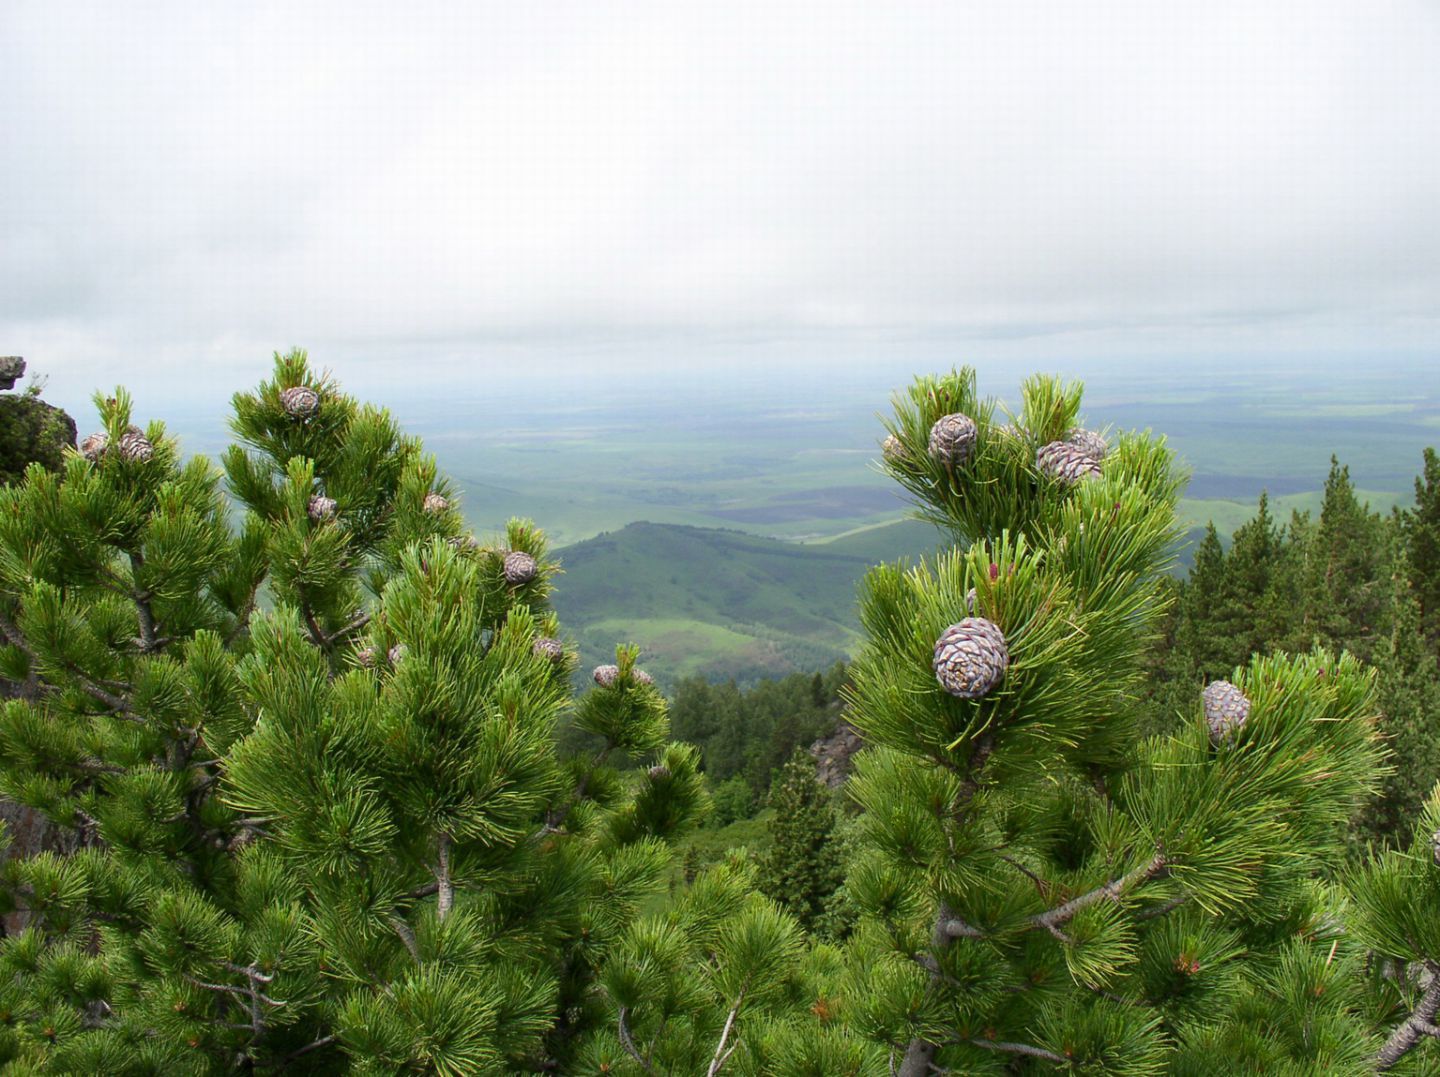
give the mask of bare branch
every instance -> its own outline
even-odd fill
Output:
[[[618,1033],[621,1044],[625,1051],[648,1073],[654,1073],[653,1067],[641,1054],[637,1048],[627,1022],[628,1009],[621,1005],[618,1016]]]
[[[1019,1043],[978,1039],[969,1040],[970,1045],[984,1049],[1023,1056],[1038,1058],[1057,1063],[1064,1064],[1070,1061],[1063,1056],[1048,1050],[1030,1045]]]
[[[436,881],[438,897],[437,908],[437,917],[440,921],[444,920],[453,906],[454,898],[454,889],[450,874],[450,863],[451,837],[443,832],[438,838],[438,861],[436,869]]]
[[[1432,973],[1433,978],[1411,1015],[1395,1029],[1375,1058],[1376,1072],[1388,1071],[1425,1036],[1440,1034],[1433,1031],[1436,1014],[1440,1009],[1440,964],[1427,960],[1426,965]]]
[[[1130,890],[1160,873],[1167,866],[1163,852],[1157,852],[1148,863],[1046,912],[1029,917],[1031,923],[1048,931],[1063,942],[1071,941],[1059,928],[1082,910],[1103,900],[1118,901]]]
[[[714,1056],[706,1073],[706,1077],[715,1077],[738,1046],[738,1040],[726,1050],[726,1044],[733,1030],[734,1024],[745,998],[750,981],[748,977],[740,990],[729,1012]]]

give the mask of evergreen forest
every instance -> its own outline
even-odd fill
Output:
[[[458,487],[381,405],[360,402],[299,351],[276,356],[270,377],[232,400],[229,446],[217,460],[191,455],[121,387],[98,393],[78,445],[33,401],[7,435],[0,515],[0,781],[7,849],[0,872],[0,1074],[763,1074],[1440,1074],[1440,457],[1426,449],[1411,505],[1375,513],[1333,460],[1319,512],[1277,518],[1268,500],[1230,537],[1209,528],[1178,575],[1184,473],[1162,434],[1086,427],[1081,384],[1039,375],[1026,379],[1013,412],[983,394],[971,368],[913,380],[876,433],[876,463],[947,542],[933,556],[891,558],[869,570],[857,595],[860,635],[848,663],[748,685],[683,676],[667,694],[623,635],[593,667],[551,604],[564,572],[539,522],[515,519],[498,535],[469,531]],[[26,456],[27,429],[49,439]]]

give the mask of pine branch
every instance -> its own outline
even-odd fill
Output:
[[[369,613],[362,613],[349,622],[324,637],[327,646],[331,646],[344,637],[364,629],[369,623],[371,619]]]
[[[116,716],[130,721],[139,722],[144,721],[135,714],[123,698],[108,691],[73,665],[67,665],[67,671],[75,678],[86,693],[107,706]],[[24,654],[32,665],[37,662],[36,653],[19,629],[2,614],[0,614],[0,635]]]
[[[1039,1047],[1020,1043],[1000,1041],[992,1041],[980,1039],[973,1039],[967,1042],[973,1046],[988,1050],[1041,1059],[1061,1064],[1065,1064],[1069,1062],[1064,1056]]]
[[[297,1051],[292,1051],[279,1061],[279,1066],[282,1070],[298,1058],[311,1053],[311,1051],[317,1051],[324,1047],[329,1047],[337,1039],[331,1035],[325,1035],[319,1039],[304,1045]]]
[[[1129,890],[1159,874],[1165,867],[1167,863],[1163,852],[1157,852],[1149,862],[1124,875],[1073,899],[1044,913],[1031,916],[1029,921],[1036,926],[1044,928],[1059,940],[1067,944],[1073,941],[1059,928],[1082,910],[1103,900],[1119,901]]]
[[[706,1077],[715,1077],[738,1046],[738,1040],[726,1050],[726,1044],[731,1034],[736,1018],[746,996],[750,981],[747,976],[729,1012],[714,1056],[706,1073]]]
[[[437,903],[437,919],[443,922],[453,906],[454,898],[454,888],[450,873],[450,863],[451,837],[443,832],[438,838],[438,861],[436,869]]]
[[[1435,1018],[1440,1009],[1440,964],[1426,960],[1426,966],[1432,975],[1432,981],[1411,1014],[1391,1035],[1376,1057],[1376,1072],[1388,1071],[1425,1036],[1440,1036],[1440,1030],[1435,1027]]]
[[[411,956],[417,964],[422,963],[415,934],[408,924],[398,917],[392,917],[391,922],[393,928],[402,940]]]
[[[625,1051],[648,1073],[654,1073],[653,1067],[639,1052],[627,1023],[628,1007],[620,1006],[618,1016],[618,1033],[621,1044]]]
[[[134,586],[130,592],[130,598],[135,603],[140,631],[140,649],[142,653],[149,654],[157,652],[169,639],[162,641],[158,635],[157,623],[151,604],[151,593]],[[145,563],[142,552],[136,550],[129,553],[132,581],[138,576]]]

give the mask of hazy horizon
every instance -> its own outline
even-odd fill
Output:
[[[302,344],[358,393],[404,404],[459,387],[493,395],[530,381],[624,396],[686,371],[697,393],[730,383],[933,369],[959,361],[1047,368],[1111,357],[1178,370],[1216,356],[1255,365],[1325,354],[1356,363],[1434,359],[1440,286],[1440,64],[1440,8],[1414,0],[1228,0],[1199,7],[1113,0],[1077,6],[1024,0],[1009,4],[752,2],[677,7],[648,0],[528,5],[375,2],[109,5],[95,0],[12,0],[0,9],[0,93],[6,162],[0,181],[0,353],[25,355],[67,408],[119,381],[159,408],[218,399],[259,379],[272,349]]]

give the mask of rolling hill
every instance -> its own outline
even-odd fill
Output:
[[[906,521],[865,529],[821,543],[794,543],[728,530],[639,522],[559,550],[564,574],[557,579],[556,609],[579,643],[584,667],[606,660],[617,642],[632,641],[642,646],[644,666],[665,684],[692,674],[746,681],[795,671],[820,669],[846,656],[858,641],[857,584],[875,562],[925,554],[939,545],[940,533],[925,523]]]

